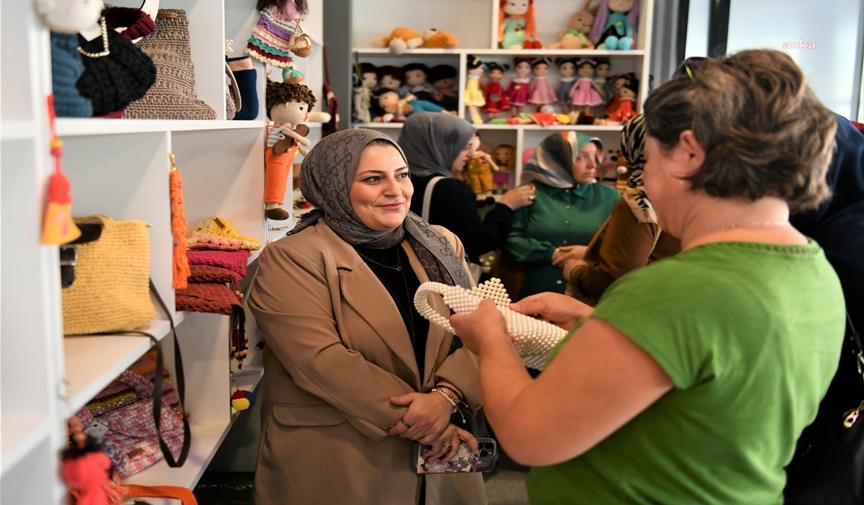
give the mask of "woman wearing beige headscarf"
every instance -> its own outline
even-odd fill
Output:
[[[413,472],[411,463],[414,441],[432,445],[425,458],[451,460],[463,439],[477,451],[475,438],[449,422],[455,401],[465,402],[475,413],[480,407],[476,358],[452,335],[431,325],[413,309],[413,295],[421,282],[434,281],[466,287],[471,286],[460,241],[446,229],[433,227],[408,210],[414,192],[403,153],[388,136],[374,131],[353,129],[332,134],[320,141],[304,160],[299,182],[302,193],[317,209],[306,215],[288,236],[267,246],[258,258],[260,267],[248,303],[265,338],[262,427],[254,489],[256,505],[368,503],[383,504],[474,504],[487,502],[480,474],[421,476]]]

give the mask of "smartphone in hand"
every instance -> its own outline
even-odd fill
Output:
[[[427,461],[421,455],[430,449],[429,445],[415,443],[413,455],[412,466],[416,473],[421,474],[455,473],[466,472],[488,472],[494,469],[498,455],[497,450],[497,442],[491,438],[478,438],[479,452],[475,456],[466,442],[462,442],[456,455],[448,462],[433,460]]]

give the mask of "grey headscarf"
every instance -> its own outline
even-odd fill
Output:
[[[458,156],[468,145],[475,134],[475,128],[466,121],[456,116],[440,113],[425,112],[410,115],[404,124],[398,142],[406,156],[412,176],[425,177],[436,175],[450,177],[452,164]]]
[[[470,287],[471,282],[457,254],[445,237],[414,213],[409,212],[402,226],[390,231],[380,232],[371,229],[361,222],[351,204],[349,193],[363,151],[370,142],[380,139],[390,143],[405,157],[398,145],[387,135],[373,130],[361,129],[349,129],[330,134],[319,141],[303,160],[299,180],[300,190],[308,202],[317,208],[304,215],[289,235],[296,233],[312,225],[323,217],[328,226],[341,238],[351,245],[380,249],[396,246],[406,238],[433,281]]]

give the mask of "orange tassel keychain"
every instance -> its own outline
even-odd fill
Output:
[[[178,289],[188,288],[188,278],[191,274],[187,256],[186,237],[188,225],[184,212],[184,204],[182,194],[182,176],[175,164],[175,154],[169,153],[171,167],[169,176],[171,211],[171,226],[174,239],[173,260],[173,288]]]
[[[68,243],[80,237],[81,232],[72,219],[71,212],[70,182],[62,172],[60,160],[62,153],[63,142],[56,135],[54,99],[54,95],[50,95],[46,98],[49,117],[49,124],[51,135],[51,152],[55,162],[55,170],[49,179],[47,205],[43,217],[41,243],[45,245],[60,245]]]

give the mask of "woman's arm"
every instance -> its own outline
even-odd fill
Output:
[[[318,258],[313,259],[297,250],[281,245],[270,245],[259,256],[259,270],[249,298],[249,305],[268,346],[299,387],[334,407],[348,416],[356,417],[379,430],[382,438],[387,436],[387,429],[399,421],[407,409],[389,404],[390,397],[413,392],[413,388],[398,376],[368,361],[358,351],[347,348],[342,342],[333,312],[333,293],[339,289],[339,279],[335,267],[330,273]]]
[[[487,417],[494,428],[499,441],[513,459],[525,465],[542,466],[560,463],[579,456],[609,436],[659,399],[674,387],[671,379],[650,356],[631,340],[603,320],[589,319],[579,328],[537,379],[531,379],[507,334],[503,317],[491,301],[484,301],[474,313],[452,315],[451,322],[467,346],[478,353],[480,361],[480,377]]]
[[[620,200],[615,206],[602,232],[599,245],[596,251],[586,253],[585,264],[572,270],[569,277],[572,290],[593,299],[599,299],[608,286],[620,277],[631,271],[646,266],[656,241],[657,225],[650,223],[639,223],[624,200]]]

